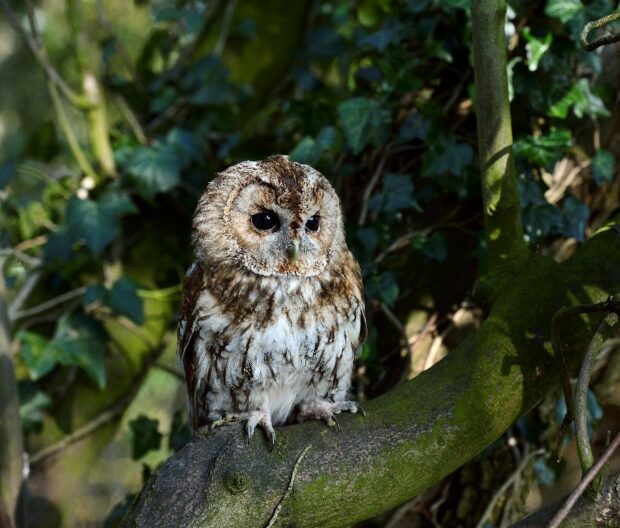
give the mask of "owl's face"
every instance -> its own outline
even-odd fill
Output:
[[[237,264],[254,273],[267,276],[282,275],[310,276],[318,274],[328,265],[334,247],[344,244],[339,200],[326,178],[309,166],[291,162],[284,156],[274,156],[261,162],[245,162],[231,167],[219,175],[209,186],[198,206],[194,221],[194,241],[198,256],[223,263]]]

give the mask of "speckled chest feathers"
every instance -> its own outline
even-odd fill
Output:
[[[194,218],[193,240],[196,260],[188,270],[185,281],[179,326],[179,354],[185,371],[188,392],[190,421],[194,429],[234,420],[245,421],[249,436],[258,425],[275,442],[274,425],[311,419],[322,419],[331,425],[335,414],[344,411],[357,412],[356,403],[347,400],[354,363],[366,333],[361,275],[358,265],[345,243],[339,200],[326,178],[311,167],[291,162],[284,156],[274,156],[260,162],[242,162],[217,175],[200,199]]]

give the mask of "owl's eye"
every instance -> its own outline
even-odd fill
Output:
[[[318,215],[314,215],[308,219],[305,225],[306,228],[311,231],[317,231],[319,227],[320,220],[320,216]]]
[[[271,211],[264,211],[266,212],[257,213],[251,216],[252,223],[257,229],[262,230],[269,230],[275,228],[277,229],[280,225],[280,221],[278,216],[275,212]]]

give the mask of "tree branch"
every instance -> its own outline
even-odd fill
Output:
[[[301,451],[312,445],[297,473],[293,491],[283,503],[276,526],[335,527],[352,524],[392,508],[434,484],[485,448],[559,383],[557,363],[550,351],[549,321],[560,306],[598,302],[620,289],[620,238],[616,229],[609,229],[590,239],[576,255],[561,264],[534,256],[529,257],[526,275],[518,277],[498,295],[488,318],[478,331],[432,368],[367,404],[368,417],[342,416],[340,432],[316,422],[279,428],[275,449],[269,453],[266,441],[257,434],[249,445],[240,426],[222,427],[205,438],[197,437],[165,464],[146,486],[122,524],[127,527],[265,527],[288,486],[289,479]],[[570,369],[576,369],[600,318],[579,318],[563,329],[570,347],[567,356]]]
[[[480,168],[481,173],[486,234],[490,269],[494,271],[507,265],[512,269],[517,268],[527,256],[527,248],[524,241],[518,190],[512,148],[513,143],[507,77],[504,25],[506,12],[506,0],[473,0],[472,6],[474,67],[475,71],[476,105]]]
[[[592,42],[588,42],[588,38],[591,32],[596,29],[600,29],[613,22],[620,19],[620,13],[614,13],[588,23],[584,27],[580,36],[579,42],[582,48],[586,51],[592,51],[597,48],[602,46],[620,41],[620,33],[615,33],[603,36],[593,40]]]

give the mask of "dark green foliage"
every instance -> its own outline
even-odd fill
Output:
[[[161,444],[162,435],[158,430],[159,421],[141,415],[130,422],[129,426],[133,436],[132,453],[134,460],[140,459],[150,451],[159,449]]]

